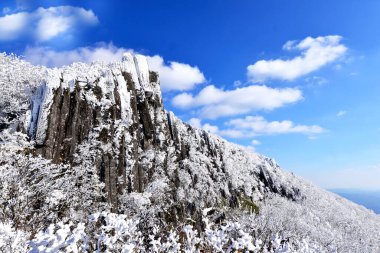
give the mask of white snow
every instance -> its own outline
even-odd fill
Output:
[[[149,114],[156,124],[154,129],[159,145],[138,148],[138,158],[132,159],[129,155],[133,149],[130,144],[139,132],[129,134],[126,130],[132,123],[131,95],[122,74],[129,73],[135,83],[137,94],[144,99],[145,91],[152,92],[149,101],[162,98],[158,83],[149,83],[149,68],[143,56],[129,53],[124,55],[122,62],[106,65],[101,63],[85,64],[77,63],[61,69],[49,69],[32,66],[16,58],[0,55],[0,84],[4,89],[0,96],[0,118],[3,111],[16,111],[30,117],[28,132],[36,134],[36,143],[41,144],[45,138],[47,123],[53,92],[59,87],[73,91],[76,84],[84,86],[90,83],[99,87],[104,95],[100,100],[90,91],[79,94],[90,103],[104,111],[115,104],[114,98],[115,86],[120,95],[121,119],[113,122],[115,129],[115,140],[105,144],[96,139],[96,133],[110,125],[102,121],[79,147],[73,158],[78,165],[53,164],[44,158],[28,155],[27,151],[33,149],[33,145],[24,134],[8,128],[0,133],[0,210],[0,251],[9,252],[88,252],[90,247],[111,252],[140,252],[148,246],[144,242],[149,242],[151,252],[198,252],[202,249],[209,249],[213,252],[259,251],[264,252],[304,252],[380,252],[380,219],[378,215],[335,195],[320,189],[288,172],[282,170],[273,160],[261,155],[249,153],[240,147],[202,130],[192,128],[162,108],[149,108]],[[93,201],[104,197],[104,184],[99,181],[97,168],[93,165],[100,153],[114,150],[122,136],[125,137],[127,147],[126,172],[132,184],[134,179],[131,171],[134,164],[138,163],[151,173],[142,192],[125,192],[119,196],[120,207],[124,214],[110,214],[108,204]],[[203,213],[204,230],[196,230],[192,223],[193,217],[187,217],[175,227],[167,225],[162,217],[170,214],[175,206],[195,205],[198,211]],[[236,208],[230,209],[228,204],[233,196],[246,198],[259,207],[259,214],[245,209],[240,202]],[[208,213],[214,209],[229,215],[224,222],[215,224]],[[31,111],[27,112],[28,96],[23,86],[28,86],[31,90],[40,87],[33,98]],[[33,223],[35,235],[31,239],[27,250],[25,243],[32,231],[27,220]],[[169,123],[177,140],[165,136]],[[27,201],[39,201],[41,208],[36,211]],[[15,220],[24,224],[16,229]],[[279,194],[295,197],[291,201]],[[59,218],[57,210],[66,212]],[[187,157],[178,158],[185,152]],[[272,194],[274,189],[280,193]],[[12,85],[18,87],[12,91]]]

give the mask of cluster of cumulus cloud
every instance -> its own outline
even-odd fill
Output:
[[[33,64],[39,64],[51,67],[57,67],[70,64],[74,62],[88,62],[105,61],[109,62],[120,61],[124,53],[133,51],[134,50],[115,46],[111,43],[98,43],[97,45],[89,47],[82,47],[71,50],[63,51],[57,51],[53,49],[40,46],[38,47],[27,47],[24,53],[25,58]],[[176,91],[191,90],[198,84],[204,83],[206,79],[198,67],[187,64],[172,61],[166,64],[162,56],[157,55],[152,56],[147,56],[148,61],[151,69],[155,71],[159,72],[161,84],[163,91]]]
[[[41,42],[50,40],[60,35],[75,32],[80,26],[93,26],[98,24],[99,20],[92,10],[86,10],[82,8],[67,6],[59,6],[57,7],[43,8],[41,7],[32,12],[22,11],[5,15],[0,18],[0,40],[5,41],[10,41],[22,38],[32,37],[34,39]],[[10,11],[7,7],[2,11],[6,13]]]
[[[274,88],[267,85],[268,80],[292,81],[318,70],[326,65],[335,61],[345,55],[347,48],[342,42],[342,37],[337,35],[316,37],[308,37],[300,41],[288,41],[283,46],[284,51],[292,51],[298,54],[292,58],[261,60],[247,66],[247,84],[236,87],[232,84],[230,89],[224,89],[209,83],[200,69],[189,64],[173,61],[165,61],[161,55],[146,56],[151,69],[159,73],[163,92],[171,92],[171,105],[178,110],[186,111],[195,116],[187,121],[192,125],[229,138],[252,138],[256,136],[293,133],[300,133],[312,136],[326,131],[321,127],[316,125],[302,125],[296,124],[289,120],[277,121],[268,121],[261,116],[255,115],[261,111],[269,111],[299,102],[303,99],[301,88]],[[30,62],[51,67],[57,67],[70,64],[74,62],[115,61],[120,60],[124,53],[134,50],[115,46],[111,43],[102,42],[88,47],[82,47],[69,50],[57,50],[45,46],[44,42],[51,40],[60,36],[66,36],[86,27],[96,26],[100,21],[93,11],[71,6],[60,6],[48,8],[39,8],[31,12],[24,11],[4,14],[0,19],[0,41],[10,41],[26,37],[33,38],[36,43],[25,48],[24,57]],[[224,118],[224,125],[213,125],[212,121],[220,118]],[[251,145],[258,145],[259,141],[253,140]]]

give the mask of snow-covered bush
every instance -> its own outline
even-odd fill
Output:
[[[125,215],[119,215],[107,212],[92,214],[86,222],[74,224],[71,221],[65,224],[62,222],[55,224],[51,224],[46,230],[38,232],[34,238],[29,243],[31,253],[44,252],[125,252],[138,252],[142,247],[142,242],[141,234],[137,229],[138,220],[127,219]]]
[[[29,235],[25,232],[21,230],[15,230],[13,226],[10,224],[0,222],[0,252],[25,252],[27,247],[27,246],[26,242]]]
[[[22,115],[29,107],[29,101],[34,91],[41,83],[48,70],[41,66],[34,66],[14,55],[8,55],[4,53],[0,53],[0,85],[1,89],[0,96],[0,132],[2,127],[3,126],[12,124],[14,120],[19,120]]]
[[[255,252],[259,250],[262,252],[291,252],[292,247],[279,236],[273,235],[270,241],[264,243],[260,240],[254,241],[252,237],[242,229],[238,223],[234,222],[229,222],[225,225],[212,225],[204,231],[198,232],[190,225],[180,225],[178,232],[174,229],[167,231],[163,231],[156,227],[151,231],[151,235],[145,241],[138,227],[138,220],[128,218],[124,215],[120,215],[104,212],[95,214],[90,216],[86,223],[81,223],[73,224],[71,221],[65,224],[61,222],[49,226],[46,230],[38,232],[35,236],[29,243],[31,253],[38,252],[94,252],[139,252],[144,251],[162,253],[166,252],[171,253],[184,252],[188,253],[205,251],[216,252]],[[302,242],[297,249],[308,248],[307,242]],[[302,250],[297,252],[309,253],[319,251],[312,251]]]
[[[316,187],[281,169],[272,159],[256,154],[247,153],[241,148],[218,137],[187,125],[174,116],[165,112],[156,78],[155,87],[149,82],[150,72],[143,65],[144,75],[140,75],[140,68],[133,65],[136,59],[131,56],[129,63],[123,62],[109,65],[95,64],[76,64],[60,69],[48,69],[33,66],[15,57],[2,54],[0,60],[0,171],[0,252],[25,252],[27,239],[30,252],[190,252],[297,252],[301,253],[324,252],[380,252],[380,218],[366,209]],[[78,143],[72,142],[73,153],[63,163],[55,164],[39,155],[49,145],[44,145],[54,90],[59,86],[67,91],[74,90],[78,79],[84,86],[79,97],[91,106],[97,107],[101,114],[120,110],[121,119],[107,116],[97,118],[98,110],[87,115],[100,119]],[[101,166],[105,154],[113,163],[120,158],[122,166],[108,168],[116,176],[106,182],[105,169]],[[130,92],[121,72],[124,64],[128,71],[134,71],[130,77],[138,90]],[[36,99],[29,103],[29,96],[41,83],[48,93],[34,93],[35,99],[39,95],[48,94],[46,101]],[[114,129],[113,139],[99,138],[102,129]],[[144,120],[151,122],[149,133],[144,133]],[[120,107],[116,103],[114,93],[119,88]],[[144,101],[144,95],[154,96],[154,100]],[[26,126],[44,133],[38,136]],[[101,180],[114,189],[106,189]],[[138,105],[133,99],[148,103]],[[149,114],[150,118],[138,118]]]
[[[78,221],[84,218],[89,214],[106,208],[106,204],[99,201],[97,205],[93,203],[102,197],[102,184],[98,181],[94,167],[90,166],[80,165],[71,167],[63,164],[52,164],[51,161],[32,155],[34,149],[27,140],[27,136],[18,132],[12,134],[7,130],[0,133],[0,183],[0,222],[10,222],[15,229],[21,229],[29,232],[33,234],[38,231],[59,220],[74,218]]]

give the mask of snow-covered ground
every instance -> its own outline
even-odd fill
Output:
[[[51,69],[33,66],[13,56],[0,55],[0,125],[0,251],[11,252],[196,252],[204,251],[217,252],[341,252],[380,253],[380,216],[339,196],[323,190],[280,168],[273,160],[261,155],[252,153],[219,137],[188,125],[164,110],[159,85],[151,80],[145,57],[126,54],[121,62],[110,64],[95,63],[87,64],[78,63],[59,69]],[[120,101],[120,119],[99,117],[99,124],[76,146],[70,162],[56,163],[37,155],[49,132],[49,120],[54,97],[58,88],[74,91],[78,88],[81,99],[92,108],[98,107],[103,117],[116,102],[116,96]],[[106,154],[119,162],[121,140],[125,141],[126,150],[123,170],[115,182],[104,181],[96,164],[97,158]],[[146,106],[153,129],[152,137],[148,137],[141,107],[133,108],[134,92],[128,90],[124,72],[129,74],[139,95],[137,99]],[[119,183],[128,185],[117,196],[117,213],[111,213],[114,203],[107,202],[111,190],[106,188]],[[114,128],[113,139],[108,144],[98,139],[102,128]],[[99,87],[103,96],[100,100],[91,89],[95,86]],[[142,178],[138,189],[133,187],[138,177]]]

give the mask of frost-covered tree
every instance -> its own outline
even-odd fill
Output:
[[[242,252],[332,252],[380,252],[380,219],[378,215],[333,194],[320,189],[290,173],[282,170],[272,159],[256,154],[248,153],[240,147],[202,130],[191,127],[164,110],[157,75],[147,69],[142,57],[125,56],[125,61],[111,64],[75,64],[57,70],[33,66],[17,57],[0,54],[0,65],[0,136],[0,251],[9,252]],[[61,101],[64,93],[69,98],[67,108],[59,116],[63,122],[71,109],[75,114],[94,120],[87,133],[71,143],[79,134],[74,130],[53,144],[59,155],[49,160],[39,155],[48,145],[43,141],[48,131],[58,131],[55,125],[49,130],[49,119],[56,119],[50,109],[54,99]],[[102,159],[106,156],[114,165],[108,167],[107,182]],[[63,160],[60,148],[70,142],[70,153]],[[64,123],[61,128],[65,131],[71,125]],[[82,107],[74,108],[78,101],[83,102]],[[56,102],[56,113],[62,104]],[[123,166],[115,166],[118,161]],[[82,108],[86,113],[80,114]]]

